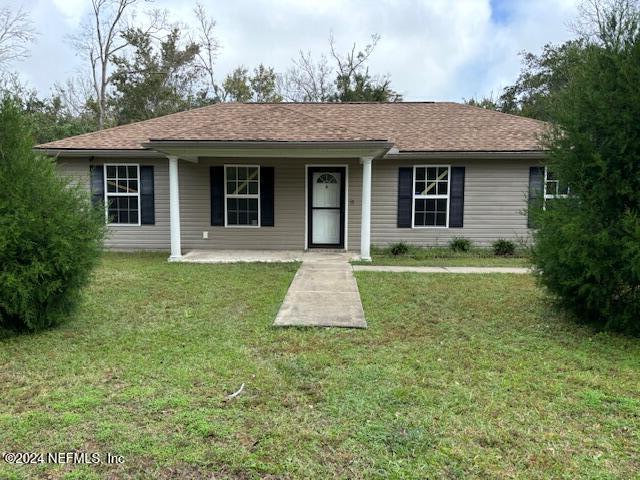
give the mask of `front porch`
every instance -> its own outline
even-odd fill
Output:
[[[171,259],[175,261],[189,263],[222,264],[220,263],[249,263],[253,262],[272,263],[303,262],[313,263],[316,262],[330,262],[338,260],[346,262],[353,260],[360,260],[361,258],[357,252],[353,252],[322,250],[250,250],[208,250],[195,249],[186,252],[177,259]]]
[[[245,261],[299,261],[310,259],[316,249],[330,249],[366,260],[370,259],[371,191],[372,162],[387,151],[388,145],[378,142],[338,143],[330,145],[255,145],[251,148],[223,148],[218,145],[168,145],[161,142],[152,142],[148,145],[166,155],[169,161],[168,184],[171,261],[214,263]]]

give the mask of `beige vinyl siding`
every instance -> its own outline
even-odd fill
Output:
[[[372,206],[371,239],[372,245],[384,246],[399,241],[426,246],[446,245],[451,238],[461,236],[485,246],[497,239],[528,240],[530,236],[525,212],[529,170],[532,160],[499,160],[425,161],[374,160],[372,176]],[[197,163],[183,161],[179,162],[181,230],[183,252],[193,249],[279,249],[302,250],[305,245],[306,217],[306,165],[347,165],[347,246],[349,250],[360,250],[361,191],[362,167],[358,160],[268,159],[202,159]],[[397,228],[397,205],[398,167],[413,165],[448,165],[465,167],[465,198],[464,229],[435,228]],[[210,199],[209,166],[225,164],[263,165],[275,167],[275,226],[256,228],[210,226]],[[154,165],[156,225],[110,227],[106,245],[110,249],[170,250],[168,179],[168,161],[164,159],[95,159],[92,164],[115,163],[137,163],[141,165]],[[89,189],[89,168],[91,164],[88,159],[58,159],[58,171]],[[209,239],[202,238],[206,230]]]
[[[348,174],[347,201],[348,249],[359,249],[361,174],[362,167],[357,160],[270,159],[244,159],[201,159],[198,163],[180,162],[179,171],[182,249],[186,251],[193,249],[275,249],[302,250],[305,246],[306,217],[305,213],[306,205],[305,189],[306,181],[306,165],[347,165]],[[274,202],[275,222],[274,227],[236,227],[210,226],[210,166],[227,164],[274,166],[275,182]],[[203,238],[204,231],[208,232],[208,239]]]
[[[157,250],[168,251],[170,247],[169,212],[168,171],[168,159],[125,159],[121,158],[103,159],[95,159],[91,161],[86,158],[62,158],[57,161],[57,169],[62,175],[69,176],[74,181],[90,190],[90,166],[111,163],[150,165],[154,166],[155,225],[127,226],[109,226],[105,245],[107,249],[122,250]]]
[[[465,237],[480,246],[486,246],[498,238],[508,239],[518,241],[530,239],[526,215],[529,168],[533,162],[522,160],[502,160],[428,161],[420,161],[378,160],[373,162],[372,183],[371,245],[382,246],[401,241],[414,245],[431,246],[445,246],[453,237]],[[409,167],[415,165],[448,165],[465,167],[464,228],[397,228],[397,206],[398,172],[399,167]]]

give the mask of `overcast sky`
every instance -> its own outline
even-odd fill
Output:
[[[393,87],[408,100],[453,100],[495,94],[515,79],[520,68],[519,51],[539,51],[545,43],[561,42],[571,37],[569,23],[575,17],[577,0],[203,0],[204,5],[217,21],[217,36],[222,45],[217,66],[220,79],[240,63],[251,68],[262,62],[284,72],[299,49],[309,50],[317,55],[327,50],[328,38],[332,31],[339,47],[346,49],[353,40],[364,46],[371,33],[379,33],[382,38],[370,61],[371,73],[391,75]],[[77,73],[82,64],[65,37],[76,30],[88,11],[90,0],[0,0],[0,4],[23,5],[29,10],[40,34],[32,49],[32,57],[13,66],[31,86],[46,94],[55,82],[61,82]],[[170,10],[170,19],[191,23],[194,0],[156,0],[153,5]]]

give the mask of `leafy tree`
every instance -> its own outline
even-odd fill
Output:
[[[0,98],[10,97],[21,110],[25,122],[29,124],[35,143],[44,143],[70,136],[93,131],[97,129],[95,112],[88,103],[73,112],[68,102],[69,90],[60,86],[54,87],[54,94],[45,98],[40,98],[35,90],[27,88],[16,75],[4,76],[4,81],[0,83]]]
[[[132,58],[114,57],[113,61],[117,68],[113,74],[113,82],[116,90],[110,99],[115,111],[118,125],[147,119],[183,110],[199,103],[200,99],[195,88],[202,72],[197,66],[197,57],[200,47],[192,41],[183,48],[179,46],[180,31],[175,27],[160,44],[157,51],[154,47],[152,35],[139,29],[131,29],[124,33],[128,43],[136,49]]]
[[[254,75],[249,79],[255,102],[280,102],[283,100],[282,96],[278,93],[277,82],[277,75],[272,67],[266,67],[261,63],[254,71]]]
[[[231,74],[227,75],[223,83],[224,94],[223,98],[238,102],[281,102],[284,98],[278,93],[277,75],[272,67],[267,67],[261,64],[254,70],[254,74],[250,76],[248,70],[243,66],[237,67]]]
[[[499,110],[499,106],[495,99],[494,101],[493,95],[488,97],[464,99],[464,103],[468,105],[474,106],[489,110],[495,110],[493,111]]]
[[[237,102],[247,102],[251,100],[253,95],[251,85],[250,78],[248,74],[248,70],[245,67],[241,66],[235,69],[232,73],[227,75],[223,83],[224,97]]]
[[[556,127],[547,140],[550,153],[548,163],[562,182],[570,186],[570,197],[547,202],[538,219],[539,229],[535,235],[534,259],[541,273],[541,281],[581,320],[606,328],[640,334],[640,121],[640,33],[638,27],[639,11],[634,9],[624,14],[624,22],[620,22],[619,11],[606,9],[602,13],[601,31],[595,38],[586,39],[581,62],[573,67],[564,88],[559,92],[553,102]],[[623,25],[623,32],[611,32]]]
[[[70,313],[75,305],[80,293],[100,255],[105,230],[103,209],[93,209],[86,189],[71,184],[57,175],[53,161],[34,154],[32,150],[33,143],[26,120],[19,107],[12,99],[5,97],[0,104],[0,328],[35,330],[53,325]]]
[[[542,53],[538,55],[528,52],[522,53],[523,65],[520,75],[514,84],[505,88],[496,105],[496,109],[503,112],[516,114],[545,121],[551,120],[553,115],[553,100],[568,84],[572,70],[581,60],[586,45],[582,39],[567,41],[559,46],[549,44],[544,47]]]

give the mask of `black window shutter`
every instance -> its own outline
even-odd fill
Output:
[[[261,226],[274,226],[274,167],[260,167],[260,194]]]
[[[543,204],[544,180],[544,167],[530,167],[529,174],[529,184],[528,207],[528,228],[535,228],[535,217],[538,210],[542,208]]]
[[[450,192],[449,228],[463,228],[464,208],[464,198],[465,176],[465,167],[451,167]]]
[[[210,166],[211,214],[211,226],[224,226],[224,220],[225,216],[224,211],[224,166]]]
[[[401,167],[399,170],[398,183],[397,228],[411,228],[412,224],[412,212],[413,190],[413,167]]]
[[[141,224],[146,225],[151,225],[155,224],[154,186],[154,166],[140,166],[140,206]]]
[[[104,169],[103,165],[90,165],[90,186],[92,202],[94,206],[104,207]]]

